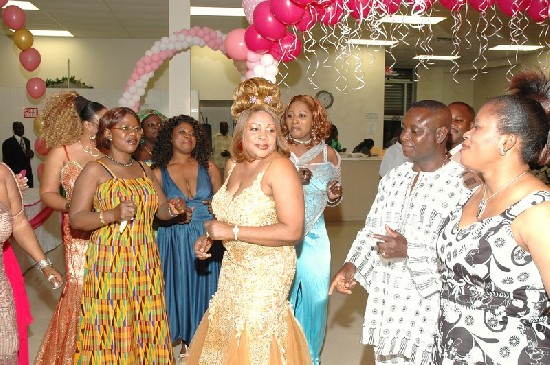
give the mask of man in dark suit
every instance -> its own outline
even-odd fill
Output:
[[[29,179],[27,183],[29,187],[33,188],[33,178],[32,169],[30,163],[30,159],[34,157],[34,153],[31,148],[29,139],[24,137],[24,125],[19,121],[13,122],[13,130],[14,136],[7,139],[2,143],[3,162],[7,164],[12,170],[16,174],[23,170],[27,171],[25,176]]]

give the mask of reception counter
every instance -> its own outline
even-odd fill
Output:
[[[379,181],[379,170],[381,161],[381,157],[342,157],[341,163],[343,192],[344,196],[342,203],[336,207],[328,207],[325,211],[325,219],[328,221],[364,221],[376,195]]]

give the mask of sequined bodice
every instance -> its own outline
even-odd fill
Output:
[[[286,319],[290,308],[287,298],[296,268],[296,254],[293,246],[269,247],[236,240],[228,240],[223,242],[226,249],[223,260],[218,289],[212,300],[209,311],[209,320],[216,322],[216,330],[210,331],[206,341],[212,343],[225,339],[228,334],[233,333],[239,338],[245,327],[249,338],[252,364],[267,364],[271,340],[274,336],[278,340],[286,337],[287,325]],[[231,195],[226,188],[227,181],[213,198],[212,206],[217,219],[232,225],[247,226],[265,226],[277,223],[275,202],[262,191],[260,184],[264,173],[260,173],[252,185],[246,188],[239,195]],[[222,363],[219,352],[204,354],[201,360],[206,364]]]
[[[11,212],[4,204],[0,202],[0,242],[4,242],[11,236],[13,220]],[[0,253],[1,254],[2,249]]]
[[[70,201],[72,197],[75,182],[82,170],[82,166],[78,162],[71,160],[66,163],[61,170],[61,184],[66,194],[66,198]]]

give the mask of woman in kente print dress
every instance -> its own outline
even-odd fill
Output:
[[[173,364],[173,359],[164,296],[164,283],[152,223],[155,215],[163,221],[185,212],[185,202],[181,199],[167,200],[149,167],[133,160],[132,155],[138,145],[142,131],[137,116],[131,109],[120,107],[109,110],[101,119],[97,135],[98,143],[109,150],[109,154],[95,162],[88,163],[76,181],[70,212],[71,226],[76,229],[93,230],[86,259],[75,364]]]
[[[522,364],[550,364],[550,319],[548,315],[550,286],[550,247],[548,240],[550,233],[550,189],[528,172],[528,163],[538,162],[544,165],[549,163],[550,153],[548,149],[550,124],[541,105],[536,101],[515,96],[502,96],[491,100],[480,109],[472,130],[466,133],[462,149],[462,162],[464,166],[481,174],[485,183],[448,217],[438,242],[438,254],[444,265],[441,309],[438,344],[434,361],[438,364]]]
[[[66,285],[43,338],[36,360],[35,365],[47,364],[64,365],[72,364],[74,358],[82,292],[82,281],[85,259],[91,233],[70,228],[68,212],[76,179],[86,164],[102,156],[96,145],[95,141],[99,120],[107,110],[102,104],[90,101],[72,91],[51,95],[46,101],[45,107],[38,117],[41,127],[41,136],[51,150],[47,155],[40,186],[41,200],[50,207],[61,213],[61,229],[65,254],[66,272]],[[60,185],[64,194],[60,194]]]
[[[0,243],[5,241],[12,236],[17,242],[32,258],[38,262],[38,267],[47,278],[53,288],[61,287],[63,281],[61,275],[51,266],[51,262],[47,259],[39,244],[35,234],[24,213],[22,197],[14,175],[7,165],[0,163]],[[3,256],[3,250],[0,248],[0,365],[18,365],[19,337],[17,325],[13,292],[5,272]]]
[[[281,129],[287,139],[291,153],[291,160],[299,170],[302,176],[305,204],[305,218],[304,237],[296,246],[298,259],[296,275],[290,293],[290,301],[296,317],[303,329],[307,339],[313,363],[319,365],[326,329],[331,254],[329,238],[325,227],[324,210],[327,205],[334,206],[340,203],[342,196],[342,188],[340,184],[340,157],[333,148],[326,145],[323,141],[329,136],[331,124],[326,112],[318,100],[308,95],[297,95],[291,99],[285,113],[285,122]]]
[[[277,115],[268,107],[261,105],[248,109],[240,115],[235,129],[231,150],[232,158],[226,166],[227,179],[213,199],[212,206],[217,220],[204,223],[208,234],[199,238],[195,246],[197,257],[203,259],[209,257],[208,253],[212,240],[223,240],[226,251],[224,255],[218,288],[191,344],[188,365],[226,364],[261,365],[280,364],[297,365],[312,364],[303,331],[294,317],[288,300],[288,296],[296,268],[296,254],[293,246],[303,234],[304,206],[301,182],[295,168],[288,158],[288,149],[281,133]]]

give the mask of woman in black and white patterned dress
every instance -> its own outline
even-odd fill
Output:
[[[539,162],[546,166],[550,161],[549,144],[549,122],[544,110],[538,102],[521,97],[508,95],[492,99],[481,108],[471,131],[466,133],[462,151],[462,165],[480,173],[485,183],[472,193],[447,219],[438,242],[438,254],[444,265],[443,284],[438,344],[434,361],[438,364],[550,364],[550,319],[548,315],[550,286],[550,266],[548,260],[550,256],[550,188],[529,173],[529,163]]]

